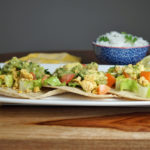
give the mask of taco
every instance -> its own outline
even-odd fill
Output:
[[[146,69],[143,64],[139,63],[135,65],[130,64],[125,66],[116,66],[109,68],[108,73],[112,75],[116,78],[115,89],[111,89],[110,92],[110,93],[115,94],[120,97],[135,100],[150,100],[150,71],[147,67]]]
[[[49,72],[39,65],[35,63],[24,61],[22,61],[15,57],[14,57],[6,63],[1,69],[0,67],[0,95],[4,95],[5,96],[23,98],[38,99],[54,95],[62,93],[64,93],[64,91],[63,90],[55,89],[47,89],[43,88],[43,84],[44,80],[50,77],[52,77],[51,76],[50,72]]]
[[[104,98],[115,97],[115,96],[109,93],[109,92],[111,88],[115,82],[115,78],[112,75],[108,76],[104,72],[100,71],[98,71],[98,64],[94,62],[93,62],[89,64],[74,63],[70,63],[63,66],[57,69],[56,70],[53,74],[51,78],[47,79],[44,82],[44,84],[47,88],[48,86],[50,87],[59,89],[67,91],[73,93],[79,94],[85,96],[96,98]]]

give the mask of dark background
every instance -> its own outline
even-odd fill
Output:
[[[150,24],[150,0],[0,0],[0,53],[11,52],[25,51],[66,50],[92,50],[91,41],[95,39],[99,35],[113,30],[129,32],[138,36],[142,36],[146,40],[150,41],[150,36],[149,32]]]

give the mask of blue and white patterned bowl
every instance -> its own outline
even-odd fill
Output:
[[[94,40],[94,42],[92,42],[92,43],[96,56],[101,63],[109,64],[120,65],[135,64],[146,56],[148,49],[150,46],[150,45],[141,47],[133,47],[129,48],[123,47],[109,47],[98,45],[97,45]]]

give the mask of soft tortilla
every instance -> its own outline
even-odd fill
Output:
[[[0,88],[0,95],[6,96],[9,97],[21,98],[32,99],[39,99],[52,96],[55,95],[65,93],[65,92],[64,90],[56,89],[50,89],[46,88],[48,89],[45,88],[39,92],[35,93],[32,92],[28,93],[17,93],[19,92],[10,88]]]
[[[140,101],[150,101],[150,98],[139,97],[136,93],[131,92],[127,91],[118,91],[114,89],[111,89],[109,93],[117,95],[118,97],[125,98],[127,100],[133,100],[137,101],[135,100]]]
[[[112,94],[100,95],[95,94],[91,93],[84,92],[84,91],[78,88],[71,87],[67,86],[49,86],[49,87],[58,89],[73,93],[78,94],[80,95],[89,97],[94,98],[110,98],[117,97],[117,96]]]

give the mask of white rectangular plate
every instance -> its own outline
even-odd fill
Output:
[[[49,106],[47,105],[64,106],[140,106],[138,107],[145,106],[150,106],[150,101],[130,101],[123,99],[95,99],[78,95],[70,93],[66,93],[64,94],[58,95],[47,98],[41,99],[40,100],[34,99],[28,99],[12,98],[8,97],[0,96],[0,103],[5,104],[13,104],[30,105],[42,105]],[[42,64],[42,66],[46,69],[47,69],[52,73],[53,73],[55,69],[59,67],[64,64]],[[98,70],[105,71],[110,67],[112,67],[109,65],[100,65]],[[2,65],[1,63],[0,65]]]

